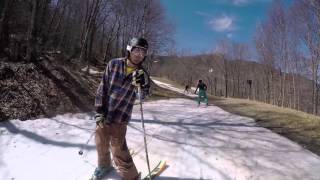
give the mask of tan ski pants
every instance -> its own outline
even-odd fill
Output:
[[[98,157],[98,166],[103,166],[107,167],[111,165],[110,149],[112,154],[113,160],[119,171],[119,173],[123,180],[134,180],[138,179],[138,173],[134,163],[127,146],[126,139],[127,123],[111,123],[113,124],[108,124],[103,127],[97,126],[95,134],[95,141],[97,149]]]

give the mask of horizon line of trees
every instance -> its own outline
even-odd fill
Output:
[[[0,3],[0,55],[9,57],[13,61],[31,61],[36,59],[43,52],[49,51],[53,52],[58,50],[73,58],[78,58],[88,66],[97,59],[101,60],[105,63],[114,57],[126,56],[126,45],[133,36],[146,37],[152,46],[149,52],[152,55],[171,49],[173,42],[172,35],[174,27],[165,16],[165,12],[159,0],[139,0],[135,1],[127,0],[24,0],[2,0]]]

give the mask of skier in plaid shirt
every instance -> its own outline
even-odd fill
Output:
[[[112,168],[110,153],[111,150],[114,163],[116,165],[120,175],[125,180],[134,180],[139,179],[139,175],[127,146],[125,135],[126,136],[127,125],[130,120],[133,107],[136,96],[136,86],[140,86],[142,88],[143,96],[147,95],[149,91],[149,77],[146,71],[143,69],[142,64],[146,58],[148,49],[148,42],[143,38],[132,38],[127,47],[128,57],[114,59],[109,62],[106,68],[100,84],[97,90],[95,101],[96,112],[95,119],[97,125],[95,139],[98,156],[98,165],[91,179],[102,179]]]

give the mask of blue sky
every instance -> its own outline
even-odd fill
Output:
[[[219,39],[228,38],[237,42],[252,43],[252,41],[257,23],[264,20],[272,3],[272,0],[161,0],[166,12],[167,18],[175,25],[176,29],[175,35],[176,47],[178,51],[185,50],[191,50],[192,55],[210,51],[215,48],[215,44]],[[285,0],[285,5],[287,6],[294,0]]]

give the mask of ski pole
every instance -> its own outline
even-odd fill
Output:
[[[96,131],[94,129],[93,131],[90,135],[86,143],[80,147],[79,151],[78,152],[79,155],[82,156],[84,148],[84,146],[88,145]]]
[[[146,136],[144,122],[143,112],[142,103],[142,97],[141,88],[142,87],[138,86],[138,90],[139,102],[140,106],[141,118],[141,122],[143,131],[144,143],[146,156],[147,166],[148,166],[149,178],[151,180],[151,174],[149,161],[148,152],[146,138]]]
[[[78,152],[78,153],[80,156],[83,155],[84,146],[88,145],[88,144],[94,135],[95,133],[95,131],[93,131],[90,135],[90,136],[84,145],[82,145],[79,151]]]

